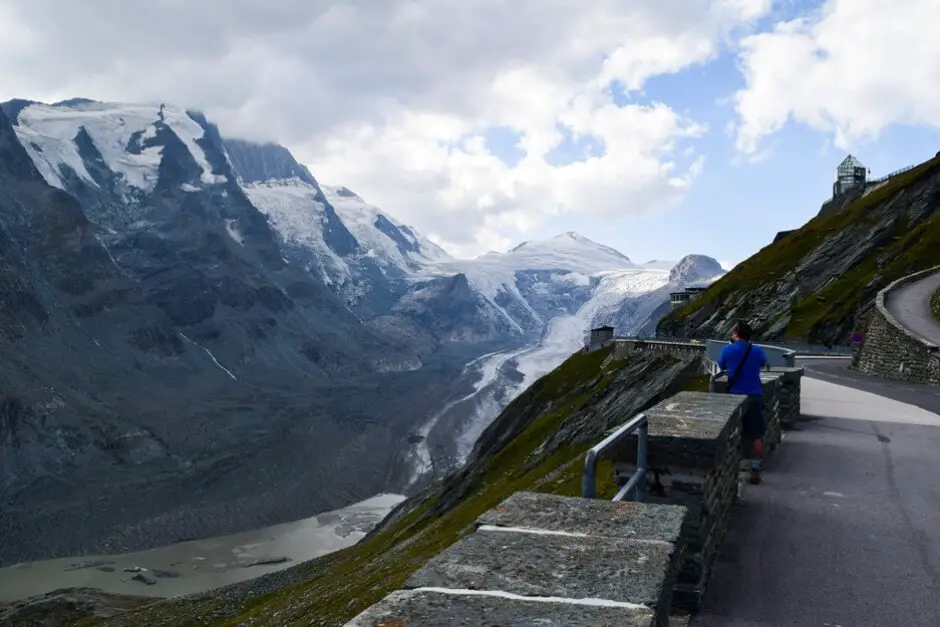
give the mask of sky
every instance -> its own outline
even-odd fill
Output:
[[[804,225],[830,195],[836,165],[851,152],[877,177],[932,157],[940,148],[940,2],[929,0],[393,0],[154,0],[145,3],[120,0],[4,0],[0,7],[0,101],[16,97],[51,102],[74,97],[123,102],[168,102],[204,111],[225,136],[282,143],[325,184],[345,186],[463,258],[572,230],[616,249],[638,262],[704,253],[732,266],[770,242],[778,231]]]

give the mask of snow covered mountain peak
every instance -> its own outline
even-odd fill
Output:
[[[399,222],[345,187],[321,186],[327,200],[332,205],[347,227],[366,250],[390,259],[397,259],[409,266],[446,262],[452,259],[447,252],[429,240],[420,235],[412,228]]]
[[[569,232],[544,240],[535,240],[523,242],[506,253],[489,252],[474,261],[481,263],[486,263],[509,267],[515,270],[550,270],[561,269],[588,275],[617,269],[638,268],[630,259],[615,249],[595,242],[574,232]]]
[[[14,125],[18,137],[47,183],[64,190],[76,179],[92,188],[120,187],[126,194],[134,190],[149,192],[157,185],[165,150],[178,150],[180,142],[192,158],[198,172],[187,184],[192,185],[223,183],[227,177],[216,172],[202,144],[206,131],[184,108],[162,104],[133,104],[100,102],[84,99],[73,99],[52,104],[19,100],[4,103],[4,109]]]
[[[683,287],[704,286],[725,273],[719,262],[713,258],[703,255],[691,254],[682,258],[670,271],[669,280],[674,283],[681,283]]]
[[[585,243],[594,244],[591,240],[585,237],[574,231],[569,231],[564,233],[557,235],[552,239],[556,240],[563,239],[567,238],[577,242],[581,242]]]

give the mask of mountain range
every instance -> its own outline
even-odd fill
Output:
[[[589,327],[609,322],[623,334],[649,334],[668,307],[668,292],[693,284],[707,284],[723,273],[717,261],[703,256],[641,264],[573,232],[470,260],[454,259],[439,246],[345,188],[323,186],[285,147],[227,138],[200,113],[162,104],[134,105],[75,99],[52,105],[16,99],[0,107],[0,351],[0,553],[0,563],[90,551],[121,551],[282,522],[347,504],[385,490],[411,490],[461,463],[484,428],[515,395],[579,347]]]

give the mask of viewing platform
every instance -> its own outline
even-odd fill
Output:
[[[736,505],[746,490],[740,429],[744,397],[715,393],[683,392],[662,401],[645,413],[646,433],[628,433],[618,439],[614,429],[612,445],[600,454],[612,461],[617,482],[626,486],[637,470],[638,449],[643,441],[647,463],[641,502],[573,498],[526,492],[518,493],[479,518],[468,534],[410,577],[402,588],[347,623],[351,627],[406,624],[410,627],[435,627],[441,625],[563,625],[571,627],[605,625],[664,627],[688,623],[689,615],[699,611],[711,571]],[[782,424],[790,424],[799,411],[801,369],[781,368],[764,375],[766,413],[776,444]]]

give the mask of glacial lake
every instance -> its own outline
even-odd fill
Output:
[[[91,555],[23,563],[0,569],[0,602],[15,601],[65,588],[93,587],[108,593],[160,597],[173,597],[202,592],[288,568],[301,562],[354,545],[406,497],[399,495],[383,494],[339,510],[323,513],[307,519],[231,535],[185,542],[139,552],[115,555]]]

